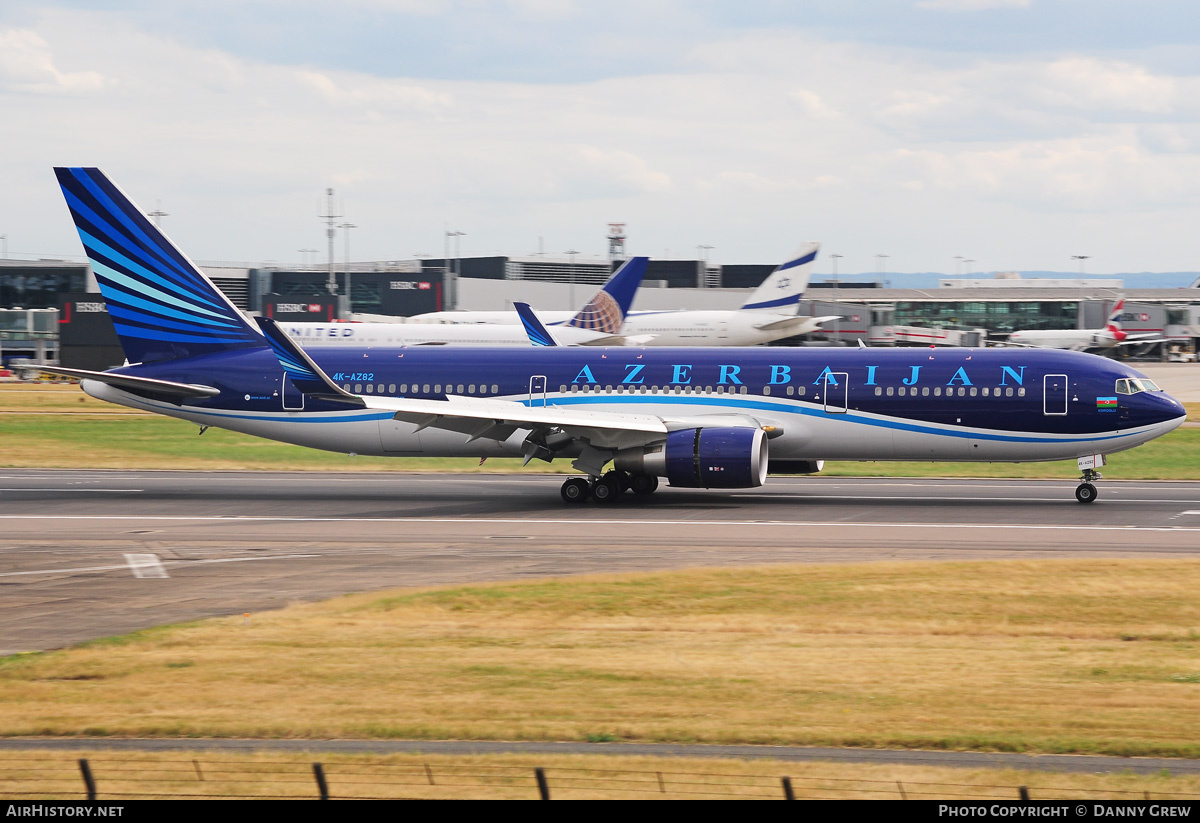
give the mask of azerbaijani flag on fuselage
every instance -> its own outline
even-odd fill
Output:
[[[1117,410],[1118,398],[1114,396],[1110,397],[1096,397],[1096,406],[1098,411],[1105,412],[1114,412]]]

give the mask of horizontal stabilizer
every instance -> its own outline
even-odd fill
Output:
[[[79,379],[94,380],[121,389],[145,392],[177,397],[212,397],[220,394],[220,390],[214,387],[180,383],[170,381],[105,372],[49,366],[37,368],[45,372]]]

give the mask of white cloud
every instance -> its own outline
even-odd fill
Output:
[[[57,68],[49,44],[34,31],[21,29],[0,29],[0,87],[19,91],[43,93],[85,93],[102,89],[108,82],[103,75],[95,71],[63,72]]]

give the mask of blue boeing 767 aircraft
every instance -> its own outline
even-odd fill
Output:
[[[56,168],[55,172],[129,363],[107,372],[55,369],[81,379],[84,391],[100,399],[193,422],[315,448],[368,455],[570,458],[582,477],[569,478],[561,487],[564,500],[614,502],[626,491],[649,494],[663,477],[673,486],[727,489],[762,486],[769,471],[812,472],[825,460],[989,461],[1002,462],[1077,460],[1083,476],[1075,497],[1090,504],[1104,455],[1138,446],[1181,425],[1185,409],[1138,372],[1109,359],[1076,352],[1030,349],[581,348],[552,346],[521,348],[383,347],[301,349],[269,320],[249,321],[98,168]]]

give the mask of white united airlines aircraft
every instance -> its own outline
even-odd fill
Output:
[[[791,258],[775,269],[738,310],[722,310],[632,311],[627,314],[621,332],[628,342],[641,346],[743,346],[756,345],[811,332],[838,316],[815,317],[797,314],[820,244],[808,242]],[[414,316],[409,322],[446,325],[472,325],[521,326],[521,320],[516,311],[445,311]],[[562,323],[569,321],[571,314],[564,312],[538,312],[538,317],[557,336]]]
[[[461,324],[439,324],[395,322],[321,323],[298,321],[278,323],[280,329],[303,346],[368,346],[391,345],[415,346],[438,345],[506,346],[529,346],[531,341],[523,325]],[[557,326],[547,344],[596,346],[618,346],[640,341],[624,339],[622,325],[647,268],[648,257],[633,257],[618,268],[600,290],[576,314],[570,314]]]
[[[1157,342],[1164,339],[1161,335],[1153,333],[1130,333],[1122,330],[1120,318],[1124,310],[1125,302],[1123,298],[1115,304],[1105,327],[1101,329],[1033,330],[1022,330],[1011,333],[1004,345],[1065,349],[1081,351],[1109,349],[1121,346],[1140,345]]]

